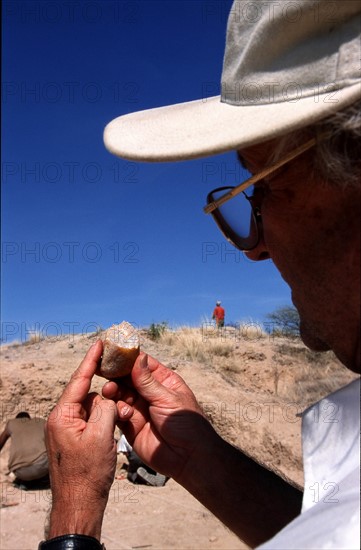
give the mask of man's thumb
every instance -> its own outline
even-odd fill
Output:
[[[154,378],[151,371],[148,366],[148,354],[141,354],[137,359],[133,368],[131,376],[135,388],[142,397],[151,404],[156,404],[157,401],[164,398],[168,391],[163,385]]]

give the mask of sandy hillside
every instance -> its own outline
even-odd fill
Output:
[[[227,439],[298,485],[302,485],[300,434],[300,414],[309,404],[355,378],[329,354],[316,355],[310,352],[298,341],[230,330],[218,337],[202,334],[196,329],[185,329],[163,335],[163,339],[155,342],[148,338],[145,331],[142,335],[142,348],[181,375],[191,387],[217,430]],[[118,466],[107,509],[103,529],[103,540],[108,550],[119,550],[137,548],[164,549],[236,549],[247,548],[200,504],[172,479],[162,488],[132,485],[124,478],[123,455],[118,455]],[[28,410],[32,416],[46,417],[56,401],[70,375],[79,363],[88,347],[99,336],[93,335],[76,335],[30,343],[10,345],[1,347],[1,428],[21,410]],[[50,495],[48,490],[26,492],[13,487],[7,476],[7,462],[10,443],[8,441],[0,456],[0,471],[2,486],[1,532],[0,546],[1,550],[20,550],[35,549],[42,536]],[[210,478],[218,473],[212,469],[212,456],[208,465]],[[100,388],[103,382],[96,378],[94,388]]]

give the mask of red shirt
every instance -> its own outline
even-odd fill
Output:
[[[216,306],[213,313],[213,317],[217,319],[218,320],[223,320],[225,317],[225,312],[224,308],[220,306]]]

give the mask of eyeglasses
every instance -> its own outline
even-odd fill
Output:
[[[207,214],[211,213],[220,230],[228,241],[241,251],[248,251],[254,249],[257,245],[260,239],[262,227],[262,221],[260,207],[256,204],[261,202],[257,190],[253,185],[260,181],[303,153],[314,146],[318,140],[313,138],[295,149],[280,160],[254,175],[238,186],[230,187],[220,187],[210,192],[207,197],[207,204],[204,208],[204,212]],[[244,193],[247,188],[249,190],[249,194]],[[237,199],[231,202],[230,199]]]

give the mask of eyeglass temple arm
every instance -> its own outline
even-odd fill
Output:
[[[203,209],[206,214],[210,213],[226,202],[239,194],[247,188],[259,181],[282,166],[312,147],[316,144],[316,138],[313,138],[292,151],[285,157],[274,164],[265,168],[260,172],[251,177],[241,184],[235,187],[217,200],[206,205]]]

